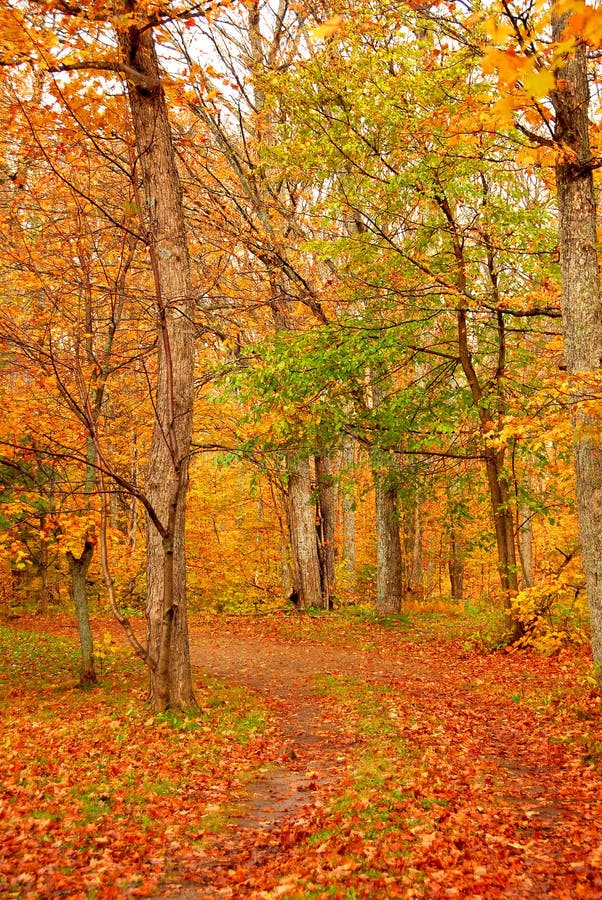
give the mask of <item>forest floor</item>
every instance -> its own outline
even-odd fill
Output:
[[[416,618],[387,624],[342,618],[276,615],[261,617],[205,617],[192,620],[191,645],[202,714],[191,720],[147,715],[138,670],[128,670],[117,631],[107,619],[94,624],[105,663],[104,688],[80,692],[64,680],[64,636],[72,647],[74,628],[68,617],[21,617],[4,630],[3,657],[10,662],[2,679],[0,738],[7,775],[0,787],[0,896],[94,898],[133,896],[192,898],[323,898],[466,897],[481,898],[602,897],[602,697],[591,681],[587,652],[577,647],[549,658],[527,653],[484,653],[463,619]]]

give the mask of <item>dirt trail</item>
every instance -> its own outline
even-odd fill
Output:
[[[336,782],[340,777],[345,761],[345,749],[352,739],[346,736],[335,710],[320,702],[313,689],[313,677],[324,674],[341,675],[358,669],[358,654],[314,646],[284,645],[274,641],[255,641],[228,634],[212,637],[194,634],[191,643],[191,663],[209,675],[222,678],[257,691],[277,716],[279,729],[285,739],[287,748],[280,767],[271,768],[264,778],[249,785],[249,803],[238,825],[248,828],[268,829],[276,826],[312,801],[312,794],[318,785],[323,788]]]
[[[315,678],[324,674],[391,685],[415,720],[410,736],[414,745],[423,751],[427,770],[436,755],[435,770],[428,772],[434,784],[446,779],[445,789],[453,812],[441,821],[441,832],[427,838],[451,844],[453,852],[446,865],[475,885],[460,895],[481,897],[477,882],[490,863],[502,872],[482,897],[602,897],[602,831],[591,823],[599,820],[601,793],[592,796],[590,783],[575,784],[577,761],[571,751],[541,737],[541,726],[531,709],[518,706],[509,696],[514,684],[519,691],[527,676],[519,666],[510,667],[503,699],[490,693],[498,689],[488,676],[486,658],[472,657],[469,662],[442,656],[435,645],[408,644],[371,651],[243,636],[222,630],[217,634],[191,633],[192,663],[202,671],[257,691],[277,715],[287,748],[280,765],[249,786],[248,803],[239,821],[233,824],[232,837],[222,842],[218,855],[201,884],[184,886],[176,895],[181,898],[242,897],[260,896],[242,885],[229,885],[227,874],[234,858],[247,867],[250,877],[280,851],[275,836],[319,798],[341,782],[348,758],[359,750],[333,702],[316,698]],[[587,833],[587,841],[576,855],[569,836]],[[466,874],[462,855],[473,858],[473,873]],[[254,850],[249,852],[249,831],[255,834]],[[434,880],[432,896],[441,895]],[[431,863],[425,849],[425,868]],[[438,870],[433,878],[445,878]],[[434,868],[445,869],[443,861]]]

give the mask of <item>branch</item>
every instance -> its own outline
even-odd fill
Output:
[[[539,135],[519,122],[515,122],[515,127],[531,141],[536,144],[553,148],[557,145],[553,140]]]
[[[132,83],[140,87],[151,89],[155,89],[159,87],[160,83],[159,79],[153,78],[146,75],[123,62],[95,60],[82,60],[72,63],[66,63],[49,66],[48,71],[52,73],[73,71],[80,70],[97,70],[123,74]]]
[[[501,306],[493,305],[482,302],[481,306],[490,311],[519,318],[524,317],[537,317],[542,316],[550,318],[561,318],[561,311],[559,307],[534,307],[524,310],[520,310]]]

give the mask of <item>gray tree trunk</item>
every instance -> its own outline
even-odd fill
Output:
[[[147,602],[148,648],[154,664],[150,671],[150,703],[155,710],[195,706],[190,666],[186,604],[185,513],[188,464],[192,430],[192,406],[194,391],[194,304],[192,295],[181,189],[166,104],[151,28],[130,24],[127,29],[117,28],[123,63],[140,75],[128,79],[128,91],[136,142],[134,181],[141,177],[144,191],[139,203],[155,284],[158,323],[158,378],[156,392],[156,418],[151,443],[146,486],[146,495],[155,514],[147,519]],[[135,3],[126,3],[126,11],[134,12]]]
[[[355,504],[354,497],[345,489],[342,498],[342,559],[345,572],[354,573],[356,564],[356,537]],[[352,438],[346,437],[343,444],[342,457],[342,464],[345,472],[353,470],[354,460],[354,443]]]
[[[592,648],[599,681],[602,685],[602,446],[600,440],[600,418],[591,407],[591,399],[599,397],[602,350],[602,319],[596,225],[596,206],[589,135],[589,94],[586,44],[580,43],[557,74],[557,86],[551,95],[555,113],[555,140],[562,149],[556,169],[557,198],[560,217],[560,253],[562,288],[562,316],[566,365],[570,381],[577,504],[583,563],[586,576],[591,622]],[[554,22],[554,39],[561,40],[566,19]]]
[[[376,534],[377,538],[377,597],[376,608],[379,615],[399,614],[401,607],[401,601],[403,589],[403,567],[397,503],[397,492],[395,486],[390,483],[386,475],[375,473]]]
[[[291,459],[288,466],[289,470],[288,489],[290,528],[295,576],[295,587],[299,597],[299,609],[305,609],[309,607],[321,608],[323,604],[315,515],[315,508],[312,496],[309,461],[305,459]]]
[[[83,686],[97,683],[95,667],[93,641],[89,620],[86,578],[93,556],[94,544],[87,538],[81,555],[77,558],[71,551],[67,552],[71,583],[71,597],[75,607],[81,651],[79,686]]]

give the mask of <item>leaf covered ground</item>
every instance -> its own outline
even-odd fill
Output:
[[[74,688],[77,660],[75,628],[68,617],[22,618],[0,628],[2,782],[0,786],[0,896],[20,898],[203,897],[311,898],[468,897],[593,897],[602,895],[602,774],[602,700],[591,679],[587,652],[568,649],[550,658],[527,653],[484,653],[459,616],[443,623],[431,617],[383,623],[334,615],[326,617],[288,616],[199,618],[192,623],[192,649],[201,713],[193,719],[150,716],[144,705],[144,678],[110,621],[94,623],[103,666],[102,685],[88,692]]]

